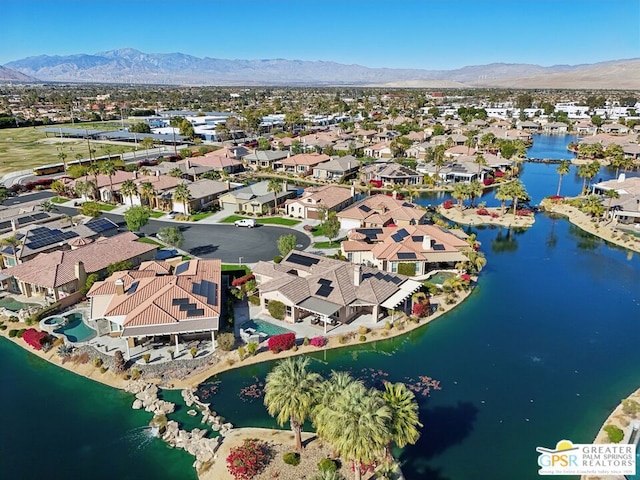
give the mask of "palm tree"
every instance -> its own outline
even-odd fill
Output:
[[[174,190],[173,195],[173,199],[176,201],[182,202],[184,215],[190,215],[187,207],[187,203],[191,198],[191,194],[189,189],[185,183],[180,183]]]
[[[101,173],[108,176],[110,185],[110,201],[113,201],[113,188],[112,177],[116,172],[116,168],[115,164],[111,161],[105,161],[101,163],[99,168]]]
[[[121,190],[121,194],[126,197],[129,197],[131,205],[133,205],[133,197],[138,195],[138,188],[136,184],[133,180],[129,179],[122,183]]]
[[[169,176],[176,178],[181,178],[183,174],[182,170],[178,167],[173,167],[168,173]]]
[[[571,162],[568,160],[565,160],[561,161],[556,170],[559,175],[559,181],[556,196],[560,196],[561,187],[563,176],[569,173],[570,171],[570,166]]]
[[[58,153],[58,158],[63,162],[64,166],[64,170],[66,173],[67,167],[66,161],[67,155],[67,154],[61,151],[61,152]]]
[[[148,158],[149,154],[149,148],[153,148],[154,144],[153,139],[150,137],[146,137],[142,140],[141,145],[144,149],[145,147],[146,154],[146,158]]]
[[[140,188],[141,196],[147,200],[147,203],[150,208],[153,208],[152,205],[151,199],[155,196],[155,191],[152,183],[148,181],[146,181],[141,184]]]
[[[315,417],[315,422],[318,435],[330,442],[343,460],[352,462],[356,480],[361,480],[361,463],[369,464],[382,457],[391,437],[390,425],[392,418],[392,411],[386,404],[380,392],[374,389],[368,390],[361,381],[353,381],[337,395],[332,405],[321,409]]]
[[[301,433],[304,422],[309,417],[318,394],[318,388],[321,378],[319,374],[308,371],[309,357],[291,357],[279,362],[276,366],[266,377],[264,403],[270,415],[276,417],[278,423],[281,427],[289,420],[295,439],[295,447],[297,451],[302,451],[302,444]]]
[[[12,236],[0,239],[0,244],[4,247],[10,247],[14,261],[14,265],[18,265],[17,252],[17,247],[21,244],[21,240],[17,238],[16,234]]]
[[[460,210],[462,210],[463,202],[468,196],[469,194],[468,184],[461,182],[455,184],[453,189],[452,196],[457,200]]]
[[[487,161],[481,153],[474,158],[474,163],[478,164],[477,175],[479,179],[482,168],[483,167],[487,165]]]
[[[420,191],[417,187],[413,186],[409,186],[407,189],[407,193],[409,197],[411,203],[412,203],[415,197],[419,197],[420,195]]]
[[[617,190],[613,189],[609,189],[604,192],[604,196],[608,199],[607,206],[607,211],[611,211],[611,206],[613,199],[617,199],[621,197],[620,196]]]
[[[513,211],[514,215],[516,214],[518,201],[521,200],[525,201],[530,198],[524,186],[520,180],[514,180],[511,184],[511,190],[510,188],[511,197],[513,200]]]
[[[586,184],[587,178],[589,174],[589,169],[588,164],[583,164],[578,167],[577,174],[578,176],[583,178],[583,184],[581,192],[582,195],[584,195],[586,191]]]
[[[56,205],[52,202],[49,200],[45,200],[39,204],[40,208],[45,212],[51,212],[57,209]]]
[[[472,206],[475,206],[475,200],[483,194],[484,188],[482,184],[478,180],[474,180],[467,185],[467,195],[471,198],[471,202]]]
[[[590,214],[591,217],[599,217],[605,212],[605,208],[602,204],[602,198],[598,195],[588,195],[584,200],[582,210],[586,213]]]
[[[281,182],[277,179],[275,178],[271,178],[268,183],[267,191],[273,192],[274,194],[274,209],[276,214],[277,212],[277,207],[278,209],[277,200],[277,194],[281,192],[282,190],[282,186]]]
[[[507,183],[501,183],[496,191],[495,196],[497,200],[501,201],[501,215],[504,216],[505,212],[506,201],[512,198],[510,191],[511,189],[511,182]]]
[[[399,448],[403,448],[408,444],[415,444],[419,437],[418,427],[422,427],[418,414],[418,405],[414,394],[405,384],[400,382],[393,384],[385,381],[382,396],[384,401],[391,411],[391,418],[390,427],[391,441],[396,444]],[[387,451],[390,456],[390,448]]]

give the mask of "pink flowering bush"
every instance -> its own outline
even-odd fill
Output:
[[[516,212],[516,216],[528,216],[532,215],[532,211],[528,209],[518,209]]]
[[[453,207],[453,201],[449,199],[443,202],[442,207],[445,209],[449,209]]]
[[[295,333],[286,333],[278,335],[268,338],[268,349],[274,353],[279,353],[279,352],[291,349],[295,344]]]
[[[490,215],[491,218],[498,218],[499,216],[499,214],[495,212],[491,212]]]
[[[471,278],[469,274],[462,274],[461,277],[462,280],[466,282],[468,282],[472,279]]]
[[[243,444],[231,449],[229,454],[226,459],[228,472],[237,480],[250,480],[259,474],[266,466],[270,459],[270,454],[269,447],[265,443],[255,439],[245,439]]]
[[[417,317],[421,318],[429,315],[430,311],[430,304],[427,302],[422,302],[418,303],[415,303],[412,308],[412,314]]]
[[[494,183],[494,179],[490,177],[488,177],[483,180],[483,184],[486,186],[489,186],[493,184]]]
[[[485,216],[489,215],[489,211],[485,208],[480,208],[476,210],[477,215]]]
[[[500,178],[504,176],[504,172],[500,171],[495,171],[494,173],[495,177]]]
[[[242,285],[248,281],[251,280],[255,279],[255,275],[253,274],[248,274],[233,280],[231,285],[235,287],[241,286]]]
[[[47,337],[47,333],[36,330],[33,328],[29,328],[23,334],[22,338],[26,343],[32,347],[37,350],[41,350],[42,348],[41,340]]]
[[[310,340],[310,344],[313,346],[320,348],[320,347],[324,347],[327,343],[327,341],[326,337],[320,336],[316,337],[314,337]]]

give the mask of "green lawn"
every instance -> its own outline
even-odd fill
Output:
[[[152,239],[147,237],[141,237],[136,240],[141,243],[145,243],[160,246],[158,247],[164,248],[164,245],[155,240]]]
[[[278,225],[293,226],[299,224],[300,220],[291,219],[279,217],[267,217],[265,218],[254,218],[257,223],[264,224],[273,224]],[[251,218],[253,217],[234,215],[232,215],[222,220],[221,223],[233,223],[237,220]]]
[[[79,139],[53,137],[50,133],[48,138],[44,131],[44,127],[22,127],[14,128],[0,129],[0,168],[0,176],[12,171],[31,169],[37,166],[60,163],[58,156],[60,152],[66,153],[66,161],[75,160],[78,153],[84,158],[88,158],[89,154],[86,140]],[[96,150],[96,156],[107,155],[104,149],[108,144],[112,154],[133,151],[135,146],[118,145],[93,141],[90,146]],[[89,124],[75,124],[75,128],[94,128],[107,129],[103,123]],[[64,128],[71,127],[71,123],[67,125],[52,125],[48,127],[59,127]],[[112,129],[119,128],[113,124]]]
[[[234,273],[234,278],[237,278],[241,276],[250,274],[251,270],[245,265],[221,264],[221,271],[228,274],[232,272]],[[244,274],[240,274],[241,271],[244,271]]]
[[[114,205],[108,204],[98,203],[98,206],[101,211],[108,211],[106,212],[113,210],[118,207],[118,205]]]
[[[346,239],[344,238],[340,239],[335,239],[331,242],[327,241],[321,242],[317,242],[313,243],[313,248],[325,249],[334,248],[338,248],[340,247],[340,243]]]
[[[324,236],[324,231],[322,227],[322,224],[321,224],[317,226],[310,232],[312,237]]]
[[[198,221],[207,217],[213,214],[215,212],[197,212],[199,213],[192,214],[190,217],[190,221]]]
[[[152,218],[159,218],[165,215],[166,213],[167,212],[157,211],[151,211],[150,216]]]
[[[64,197],[59,197],[57,196],[50,199],[51,202],[57,204],[62,204],[70,201],[71,199]]]

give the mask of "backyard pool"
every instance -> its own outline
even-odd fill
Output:
[[[243,329],[251,328],[255,329],[257,333],[263,333],[269,336],[273,336],[285,333],[292,333],[292,331],[287,329],[270,323],[263,320],[255,319],[257,320],[250,320],[242,324]]]
[[[73,343],[85,342],[93,338],[97,335],[96,331],[88,326],[84,323],[82,313],[77,312],[65,315],[67,322],[66,324],[54,330],[54,333],[62,334],[66,336],[69,341]]]
[[[38,304],[30,303],[25,303],[18,301],[11,297],[4,297],[0,299],[0,307],[4,307],[6,309],[11,311],[16,312],[23,309],[40,306]]]

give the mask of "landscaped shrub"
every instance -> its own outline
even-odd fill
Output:
[[[244,346],[239,346],[237,350],[239,358],[242,360],[245,358],[246,354],[246,350]]]
[[[304,346],[308,346],[310,344],[310,340],[309,338],[305,336],[303,340],[303,344]]]
[[[104,374],[108,369],[109,368],[105,366],[101,366],[100,368],[100,372]]]
[[[528,209],[518,209],[516,212],[516,216],[528,216],[532,215],[532,211]]]
[[[249,274],[238,278],[234,279],[231,284],[232,286],[237,287],[242,285],[246,283],[247,281],[255,279],[255,275],[253,274]]]
[[[415,270],[416,266],[416,265],[413,261],[412,263],[406,262],[402,262],[404,263],[399,263],[398,266],[397,270],[398,274],[409,276],[414,276],[416,272]]]
[[[448,199],[443,202],[442,207],[445,209],[451,209],[453,206],[453,201]]]
[[[494,179],[490,177],[486,177],[488,178],[483,179],[483,182],[484,186],[489,186],[493,184],[494,183]]]
[[[8,320],[9,322],[16,323],[20,320],[19,319],[17,316],[10,316]]]
[[[23,331],[22,337],[25,342],[32,347],[37,350],[41,350],[42,348],[41,339],[47,337],[46,333],[31,328]],[[20,336],[20,331],[18,331],[16,335]]]
[[[348,340],[347,336],[343,334],[341,334],[338,338],[338,342],[341,344],[345,344]]]
[[[386,321],[384,325],[384,329],[386,330],[390,330],[392,327],[391,323],[388,321]]]
[[[295,344],[295,333],[285,333],[278,335],[268,338],[268,349],[274,353],[278,353],[282,351],[291,349]]]
[[[251,356],[255,355],[259,347],[259,345],[258,344],[254,342],[249,342],[251,343],[247,344],[247,350],[250,356],[251,354]]]
[[[7,328],[7,326],[5,325],[0,325],[0,330],[6,330]]]
[[[319,336],[317,337],[313,337],[310,342],[311,345],[319,348],[324,347],[327,343],[327,338],[323,336]]]
[[[283,455],[283,460],[285,464],[295,466],[299,465],[300,461],[301,461],[300,454],[296,452],[288,452]]]
[[[322,472],[336,472],[338,468],[337,462],[329,458],[323,458],[318,462],[317,466],[319,471]]]
[[[477,215],[486,216],[490,214],[488,210],[485,208],[479,208],[481,209],[477,209],[476,212]]]
[[[118,350],[114,353],[114,370],[119,373],[120,372],[124,371],[126,364],[126,363],[123,356],[122,351]]]
[[[361,335],[365,335],[370,332],[369,331],[368,327],[361,325],[360,327],[359,325],[358,333]]]
[[[273,261],[274,263],[278,264],[282,261],[283,257],[279,255],[275,255],[277,256],[274,256]]]
[[[640,413],[640,403],[635,400],[631,399],[626,399],[622,401],[622,408],[624,413],[630,415],[635,418],[638,413],[639,411]]]
[[[18,338],[22,338],[27,329],[19,329],[16,335]]]
[[[103,365],[103,361],[102,358],[98,357],[96,357],[93,359],[93,363],[94,367],[98,368],[102,366]]]
[[[624,433],[621,429],[614,425],[606,425],[603,430],[607,433],[610,442],[615,443],[619,443],[624,438]]]
[[[198,352],[198,349],[196,347],[192,347],[189,351],[189,352],[193,359],[194,358],[195,358]]]
[[[138,380],[141,376],[141,371],[137,369],[133,369],[131,373],[131,379],[134,380]]]
[[[430,310],[430,306],[429,303],[425,302],[421,302],[413,305],[412,310],[413,315],[420,318],[424,317],[428,315]]]
[[[366,341],[366,337],[365,335],[361,335],[359,338],[360,343],[361,342],[365,342]]]
[[[248,300],[251,305],[258,306],[260,305],[260,300],[259,296],[255,295],[252,295],[248,297]]]
[[[283,320],[285,316],[286,309],[283,303],[276,300],[270,300],[268,306],[268,310],[270,315],[274,318],[279,320]]]
[[[218,336],[217,340],[217,344],[220,349],[224,351],[230,351],[234,349],[235,343],[235,336],[231,333],[223,333]]]
[[[261,472],[267,464],[270,458],[270,451],[267,444],[255,439],[245,439],[242,445],[232,448],[226,459],[228,472],[237,480],[250,480]]]

